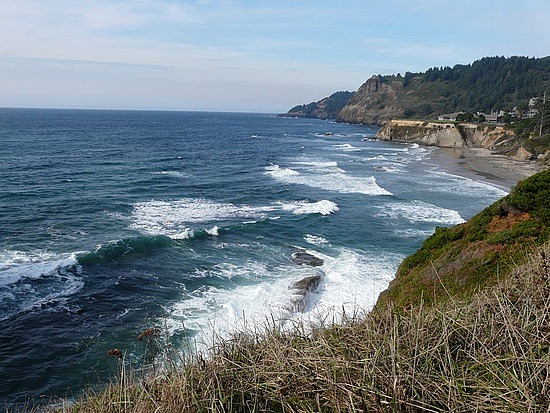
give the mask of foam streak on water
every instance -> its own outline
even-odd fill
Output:
[[[300,316],[312,320],[370,309],[404,257],[416,250],[435,227],[461,223],[505,193],[489,184],[450,174],[428,159],[432,148],[372,141],[377,128],[339,124],[309,119],[278,118],[270,115],[163,112],[64,111],[0,109],[0,332],[0,401],[17,404],[28,397],[77,395],[82,388],[106,381],[116,373],[116,365],[105,353],[115,347],[127,352],[129,363],[139,365],[144,350],[136,335],[147,328],[160,327],[177,349],[188,339],[208,345],[216,334],[226,335],[235,329],[260,325],[268,318],[282,323]],[[305,277],[319,276],[320,282],[314,291],[299,291],[293,286]],[[315,258],[316,267],[295,259],[299,251]]]

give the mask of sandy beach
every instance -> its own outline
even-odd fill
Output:
[[[473,178],[480,177],[497,185],[511,189],[517,182],[534,174],[542,170],[540,166],[533,162],[519,161],[507,156],[492,154],[491,150],[480,148],[438,148],[438,150],[433,152],[432,159],[454,173]]]

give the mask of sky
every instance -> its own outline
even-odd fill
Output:
[[[383,0],[317,1],[185,0],[0,0],[0,107],[29,107],[225,111],[281,113],[296,105],[316,101],[339,90],[355,91],[371,75],[426,71],[429,67],[467,64],[486,56],[517,56],[542,57],[550,55],[550,0]]]

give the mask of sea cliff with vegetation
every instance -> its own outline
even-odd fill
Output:
[[[160,329],[145,330],[138,338],[146,343],[150,364],[140,371],[130,369],[124,354],[114,348],[110,353],[120,372],[109,387],[75,402],[63,402],[50,410],[68,412],[203,412],[207,411],[228,412],[268,411],[273,412],[468,412],[474,409],[478,412],[544,412],[550,402],[550,175],[548,169],[520,182],[513,191],[466,222],[448,229],[438,228],[417,252],[403,261],[393,282],[381,296],[373,310],[363,314],[349,314],[337,325],[327,316],[314,325],[296,324],[284,328],[274,320],[267,320],[264,326],[237,332],[229,339],[218,338],[208,354],[164,347]]]
[[[500,111],[511,112],[515,108],[523,114],[527,112],[530,99],[543,96],[544,91],[550,90],[550,57],[541,58],[509,57],[486,57],[466,65],[456,65],[452,67],[435,67],[420,73],[407,72],[403,75],[376,75],[367,80],[358,90],[339,114],[337,118],[340,122],[374,124],[381,125],[395,118],[408,119],[437,119],[438,115],[455,112],[475,112],[495,113]]]

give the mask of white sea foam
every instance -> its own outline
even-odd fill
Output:
[[[481,192],[494,198],[495,200],[507,195],[509,193],[504,189],[482,181],[476,181],[472,179],[437,170],[430,170],[429,173],[437,179],[437,178],[441,179],[441,185],[432,186],[433,191],[457,194],[468,196],[476,196]],[[437,184],[437,180],[432,180],[433,184]]]
[[[217,265],[210,269],[197,269],[194,276],[202,278],[218,278],[232,281],[238,286],[234,288],[215,286],[206,284],[192,292],[184,294],[183,300],[167,309],[169,316],[167,323],[169,332],[174,333],[184,328],[201,333],[197,343],[200,350],[212,343],[212,337],[217,334],[225,337],[232,332],[265,324],[267,320],[278,323],[283,327],[288,320],[301,317],[317,323],[321,318],[326,319],[329,313],[335,321],[344,311],[347,315],[372,308],[380,292],[386,288],[403,257],[398,254],[391,254],[376,256],[343,248],[335,251],[333,255],[322,254],[316,251],[306,251],[324,259],[324,264],[320,267],[298,266],[291,264],[281,266],[271,267],[262,262],[248,261],[240,265],[226,263]],[[315,274],[321,275],[321,281],[317,289],[307,294],[308,300],[303,313],[295,313],[292,309],[292,301],[296,298],[290,288],[294,282]]]
[[[289,312],[290,296],[289,287],[292,282],[300,279],[311,271],[309,268],[295,267],[269,267],[263,262],[250,260],[240,265],[228,263],[219,264],[209,269],[197,269],[192,277],[203,278],[217,278],[225,280],[232,280],[239,286],[235,288],[224,288],[206,284],[196,290],[186,294],[182,301],[167,309],[169,316],[167,322],[169,332],[174,333],[181,330],[183,325],[188,329],[200,332],[198,347],[202,348],[210,343],[214,333],[225,336],[235,331],[242,330],[244,326],[258,325],[272,316],[277,318],[288,317]]]
[[[381,292],[386,288],[393,277],[398,266],[404,257],[398,254],[390,254],[374,255],[343,248],[333,256],[315,253],[324,260],[323,270],[325,275],[318,289],[312,293],[310,305],[306,308],[314,320],[320,316],[324,317],[331,312],[337,317],[344,312],[349,315],[357,312],[366,311],[372,308]]]
[[[77,265],[76,254],[71,254],[67,256],[61,257],[57,254],[44,251],[37,251],[27,252],[4,250],[0,252],[0,287],[7,286],[18,282],[25,279],[34,280],[54,274],[59,269]]]
[[[154,172],[154,174],[159,175],[164,175],[177,178],[187,178],[191,176],[190,174],[179,171],[161,171],[157,172]]]
[[[184,228],[182,231],[174,233],[169,234],[169,236],[173,239],[177,240],[190,239],[194,237],[195,236],[195,232],[193,229],[189,228]]]
[[[425,239],[431,235],[433,234],[433,230],[423,230],[415,229],[407,228],[409,229],[394,230],[393,233],[398,236],[402,238],[414,238]]]
[[[293,213],[298,215],[309,214],[314,214],[329,215],[338,211],[339,209],[336,203],[328,200],[324,200],[312,203],[307,201],[302,201],[290,203],[281,203],[281,206],[284,211],[289,211]]]
[[[132,221],[131,228],[153,235],[162,234],[179,239],[192,237],[193,233],[190,225],[214,222],[232,219],[259,219],[268,217],[266,213],[270,208],[243,206],[239,206],[229,203],[220,203],[201,198],[186,198],[172,201],[148,201],[135,204],[131,217]]]
[[[279,219],[281,216],[272,216],[271,213],[289,212],[297,215],[310,214],[328,215],[339,210],[337,204],[329,200],[324,200],[313,202],[305,200],[301,201],[277,202],[272,205],[257,206],[245,205],[236,205],[229,203],[220,203],[200,198],[196,199],[188,198],[170,201],[149,201],[135,204],[130,218],[131,222],[131,228],[150,235],[165,235],[175,239],[187,239],[195,237],[197,226],[211,236],[218,236],[220,229],[218,225],[208,228],[204,228],[205,224],[219,223],[221,221],[236,221],[247,224],[254,224],[261,220],[270,219]]]
[[[374,170],[379,171],[393,173],[401,172],[402,170],[401,168],[395,167],[381,166],[383,167],[375,167]]]
[[[293,177],[301,174],[298,172],[289,168],[282,168],[278,165],[271,165],[266,168],[266,173],[270,175],[274,178],[277,179],[281,179],[283,180],[289,177]]]
[[[440,207],[435,205],[416,200],[408,202],[387,203],[382,206],[378,206],[379,211],[376,216],[383,217],[387,217],[391,219],[405,219],[413,223],[424,222],[439,224],[452,225],[463,223],[464,220],[457,211]]]
[[[359,148],[355,147],[352,145],[348,143],[344,143],[346,144],[340,144],[334,145],[335,148],[341,150],[345,152],[359,152],[362,150]]]
[[[330,245],[330,243],[325,237],[317,235],[307,234],[303,236],[304,240],[310,244],[318,246],[329,245]]]
[[[336,172],[320,172],[314,168],[308,170],[301,173],[280,173],[279,171],[287,170],[276,165],[266,166],[266,174],[281,182],[292,184],[303,185],[341,193],[356,193],[368,195],[391,195],[391,193],[378,185],[374,177],[356,177],[346,173]]]
[[[368,157],[363,160],[368,161],[372,161],[377,160],[388,161],[388,158],[386,156],[382,155],[378,155],[374,157]]]
[[[207,229],[206,232],[207,233],[210,235],[214,236],[218,236],[219,234],[219,227],[217,226],[215,226],[210,229]]]
[[[338,163],[334,161],[295,161],[291,164],[297,165],[297,169],[303,169],[306,171],[318,173],[346,173],[346,171],[338,166]]]
[[[79,273],[77,275],[67,272],[58,277],[57,275],[55,284],[45,291],[40,291],[29,285],[25,285],[25,296],[32,296],[29,298],[21,301],[18,299],[18,306],[17,313],[30,311],[52,303],[63,306],[69,297],[75,294],[83,288],[84,282]],[[4,319],[9,318],[10,313],[4,314]],[[57,286],[62,285],[61,288]],[[15,294],[17,298],[17,291]]]
[[[1,319],[5,320],[17,313],[28,311],[46,304],[53,303],[61,304],[70,296],[76,293],[83,288],[84,282],[81,276],[81,267],[77,264],[76,253],[64,256],[60,256],[49,252],[40,251],[24,252],[4,250],[0,252],[0,303],[7,306],[2,310]]]

